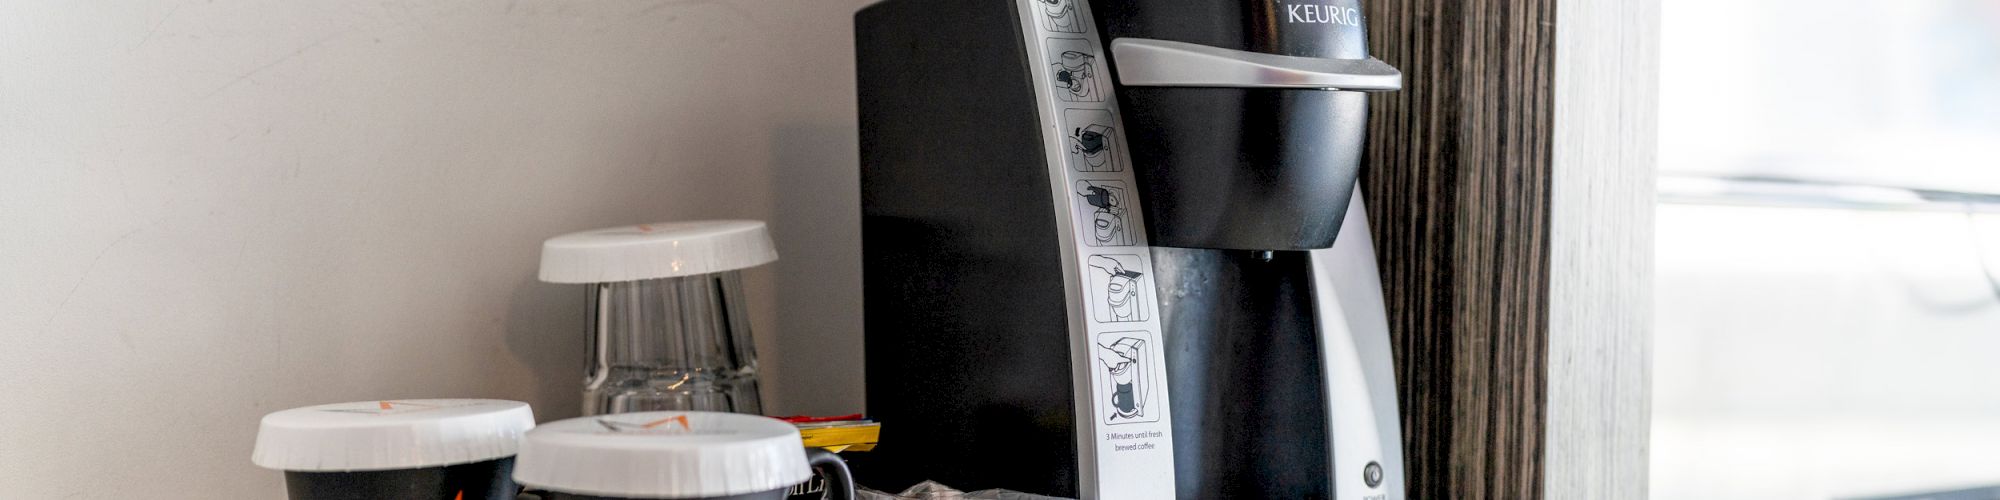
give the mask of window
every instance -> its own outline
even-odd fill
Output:
[[[2000,68],[2000,0],[1822,1],[1665,0],[1663,6],[1661,157],[1651,488],[1656,499],[2000,498]]]

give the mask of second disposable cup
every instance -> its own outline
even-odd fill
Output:
[[[466,399],[426,399],[420,400],[367,401],[305,407],[272,413],[262,419],[252,460],[261,467],[284,471],[290,500],[513,500],[520,490],[510,478],[520,437],[535,424],[529,405],[513,401]]]

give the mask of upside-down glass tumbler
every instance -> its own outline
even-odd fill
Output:
[[[541,277],[546,282],[588,284],[590,293],[589,360],[584,389],[584,414],[589,415],[667,410],[761,413],[757,384],[757,367],[740,270],[770,262],[777,258],[762,221],[702,221],[618,227],[559,236],[544,243]]]

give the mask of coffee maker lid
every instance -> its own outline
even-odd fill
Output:
[[[515,481],[530,488],[572,494],[632,498],[708,498],[771,491],[805,482],[812,476],[799,431],[791,424],[770,417],[716,412],[640,412],[568,419],[539,426],[525,436],[513,473]]]
[[[269,469],[324,472],[408,469],[479,462],[514,456],[521,435],[536,425],[529,404],[514,401],[471,399],[418,399],[414,400],[370,401],[320,405],[274,412],[262,418],[252,457],[253,464]]]
[[[757,266],[777,260],[777,255],[764,222],[752,220],[715,220],[643,224],[578,232],[547,239],[543,246],[540,279],[545,282],[574,284],[615,282],[687,276],[736,270]]]

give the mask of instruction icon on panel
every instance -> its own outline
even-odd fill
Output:
[[[1050,32],[1080,33],[1084,31],[1082,16],[1077,9],[1075,0],[1037,0],[1042,27]]]
[[[1161,381],[1156,376],[1159,371],[1152,363],[1151,351],[1160,347],[1153,335],[1144,331],[1105,332],[1096,336],[1092,349],[1099,373],[1100,387],[1098,400],[1099,414],[1107,425],[1158,421],[1160,411],[1153,403],[1152,392]]]
[[[1104,110],[1066,109],[1062,118],[1067,139],[1066,158],[1072,169],[1081,172],[1119,172],[1124,170],[1116,155],[1117,145],[1111,112]]]
[[[1149,282],[1143,279],[1146,274],[1138,268],[1143,265],[1142,257],[1134,254],[1115,254],[1111,255],[1090,255],[1085,263],[1095,271],[1086,273],[1089,277],[1086,292],[1093,302],[1093,318],[1099,322],[1141,322],[1149,320],[1153,313],[1148,306],[1152,299]]]
[[[1074,204],[1080,224],[1085,227],[1085,237],[1081,239],[1086,245],[1099,247],[1132,245],[1134,240],[1128,204],[1128,191],[1126,183],[1121,181],[1086,181],[1076,181],[1075,187],[1079,202]]]
[[[1098,64],[1098,59],[1090,43],[1082,39],[1057,38],[1048,40],[1049,61],[1054,61],[1050,66],[1051,83],[1058,100],[1068,102],[1101,102],[1103,79]]]

